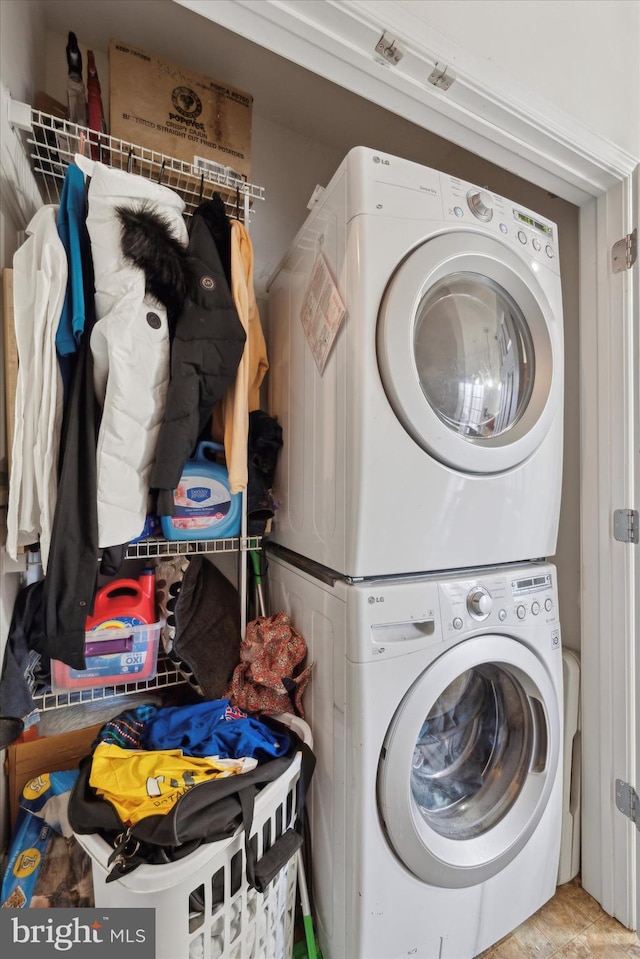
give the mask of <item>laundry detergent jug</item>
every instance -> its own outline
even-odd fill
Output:
[[[118,579],[104,586],[96,593],[93,614],[86,619],[85,652],[86,670],[76,669],[56,660],[51,660],[52,691],[59,692],[81,688],[90,688],[150,679],[157,671],[157,652],[162,623],[156,622],[155,585],[155,570],[146,568],[137,579]]]
[[[215,452],[223,450],[223,445],[205,440],[197,446],[195,456],[187,461],[178,486],[174,491],[175,514],[171,516],[161,516],[163,535],[169,540],[196,540],[234,537],[240,534],[242,494],[231,494],[229,486],[228,473],[226,468],[205,455],[209,451]]]
[[[86,621],[86,630],[90,631],[141,625],[155,622],[155,570],[145,568],[138,579],[117,579],[100,588],[95,596],[93,613]]]

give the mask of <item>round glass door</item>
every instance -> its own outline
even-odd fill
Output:
[[[530,399],[535,375],[535,357],[530,332],[521,310],[508,293],[493,281],[479,274],[457,273],[439,280],[428,292],[419,306],[415,319],[414,351],[417,374],[424,395],[435,413],[449,429],[466,438],[500,436],[516,424],[526,409]]]
[[[554,316],[540,284],[515,253],[496,238],[460,232],[436,236],[411,253],[393,276],[382,300],[377,329],[378,366],[387,397],[401,424],[419,445],[447,466],[470,473],[494,473],[514,468],[532,454],[546,435],[562,401],[562,346],[561,317]]]
[[[441,656],[415,682],[398,709],[386,737],[378,769],[378,803],[386,835],[396,854],[416,876],[433,884],[449,887],[472,885],[497,873],[516,855],[531,836],[544,811],[558,773],[560,722],[557,695],[546,667],[526,646],[502,636],[482,636],[465,641]]]
[[[455,839],[466,839],[481,835],[495,826],[509,810],[521,791],[529,771],[535,734],[535,722],[526,694],[518,680],[503,667],[485,664],[465,671],[452,682],[437,699],[425,718],[414,747],[411,775],[411,793],[421,816],[438,834]]]

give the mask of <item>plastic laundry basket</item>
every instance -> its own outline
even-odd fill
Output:
[[[292,955],[297,881],[297,860],[294,855],[262,894],[249,888],[246,877],[243,827],[239,827],[235,835],[229,839],[203,845],[189,856],[168,865],[142,865],[133,872],[107,884],[111,847],[97,835],[76,835],[77,840],[91,857],[96,907],[153,907],[156,915],[156,959],[287,959]],[[300,776],[301,758],[299,753],[282,776],[262,789],[256,798],[251,836],[258,859],[295,820],[297,784]],[[297,717],[281,714],[277,718],[291,726],[311,746],[309,726]]]

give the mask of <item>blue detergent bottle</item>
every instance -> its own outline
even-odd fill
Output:
[[[230,493],[227,468],[205,455],[209,451],[214,453],[224,449],[222,445],[211,441],[205,441],[198,444],[195,454],[185,465],[180,481],[173,495],[175,507],[174,515],[161,517],[162,532],[167,540],[195,540],[229,538],[239,536],[241,523],[242,495]]]

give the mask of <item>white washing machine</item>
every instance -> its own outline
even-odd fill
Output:
[[[312,726],[317,763],[309,799],[317,930],[324,959],[471,959],[519,925],[555,893],[562,819],[562,660],[555,568],[542,562],[457,573],[350,583],[324,574],[322,579],[269,553],[270,607],[287,610],[307,641],[314,668],[304,701],[307,722]]]
[[[442,570],[549,557],[555,553],[561,489],[563,396],[563,347],[561,289],[556,225],[526,208],[452,176],[364,148],[354,148],[341,164],[269,284],[270,413],[279,419],[285,435],[274,486],[279,508],[274,525],[273,540],[334,570],[353,577]],[[340,316],[340,299],[347,312],[331,345],[330,333]]]

